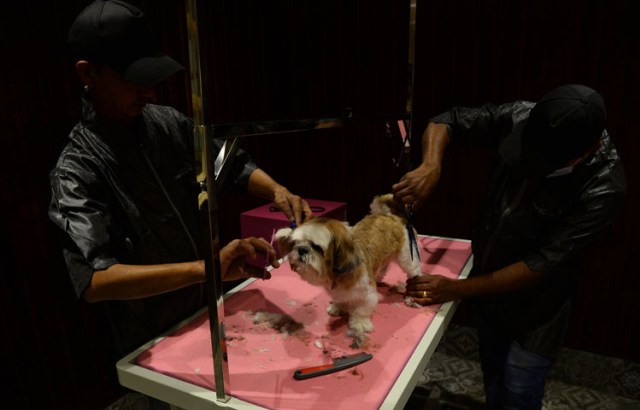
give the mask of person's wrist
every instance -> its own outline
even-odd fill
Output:
[[[419,168],[421,173],[426,174],[435,169],[439,169],[438,165],[428,160],[424,160],[418,167]]]
[[[273,196],[272,200],[274,200],[280,196],[286,196],[289,192],[287,188],[281,185],[277,184],[273,189],[272,192],[272,196]]]
[[[199,260],[191,263],[191,268],[190,270],[192,275],[195,279],[195,280],[199,282],[203,282],[206,280],[205,265],[205,261],[203,260]]]
[[[419,166],[423,172],[432,171],[434,170],[439,171],[440,169],[440,164],[434,161],[429,160],[425,160]]]

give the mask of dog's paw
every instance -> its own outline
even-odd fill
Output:
[[[367,339],[366,333],[365,335],[361,335],[353,336],[353,342],[348,346],[353,349],[357,349],[363,346]]]
[[[351,329],[349,329],[346,334],[354,340],[350,346],[352,348],[357,348],[361,347],[365,343],[368,338],[368,336],[367,332],[361,332]]]
[[[368,333],[372,332],[374,328],[371,320],[367,317],[359,317],[351,316],[349,320],[349,328],[347,332],[347,335],[353,338],[353,343],[349,347],[356,348],[361,347],[365,343],[368,338]]]
[[[340,306],[334,303],[332,303],[327,307],[326,311],[329,315],[334,316],[341,316],[345,314],[346,313],[342,308],[341,310]]]
[[[369,333],[373,331],[373,325],[370,319],[366,318],[357,318],[351,317],[349,321],[349,331],[353,337],[354,336],[360,334],[364,334]]]

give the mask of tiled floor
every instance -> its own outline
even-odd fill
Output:
[[[640,364],[569,349],[563,349],[552,371],[546,388],[542,410],[640,410]],[[431,410],[482,409],[484,401],[482,379],[477,350],[477,337],[474,328],[451,325],[443,337],[424,374],[424,379],[416,388],[405,408],[409,410],[427,409]]]
[[[605,357],[575,350],[563,349],[553,369],[547,384],[543,406],[543,410],[640,410],[640,364],[627,362],[619,359]],[[424,373],[422,381],[417,386],[405,407],[406,410],[479,410],[484,408],[484,398],[481,372],[477,352],[477,337],[474,329],[462,326],[450,325]],[[136,393],[131,393],[104,410],[153,410],[146,397]],[[172,406],[167,409],[180,410]]]

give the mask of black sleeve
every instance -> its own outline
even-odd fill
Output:
[[[480,107],[471,108],[465,107],[455,107],[448,111],[434,117],[429,121],[434,123],[445,124],[449,125],[449,135],[453,142],[466,142],[492,148],[497,147],[502,140],[514,130],[514,124],[520,123],[527,118],[530,111],[535,104],[527,101],[516,101],[500,105],[486,104]]]
[[[119,262],[111,252],[109,244],[110,238],[109,229],[110,215],[106,198],[101,192],[100,186],[87,170],[74,170],[67,168],[55,168],[50,175],[50,180],[52,195],[49,211],[49,218],[64,232],[63,241],[64,255],[71,278],[78,296],[82,294],[88,285],[95,270],[103,270]]]

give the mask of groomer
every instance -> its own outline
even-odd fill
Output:
[[[472,300],[480,341],[480,352],[488,409],[541,409],[545,382],[568,325],[572,297],[581,273],[579,261],[595,240],[610,224],[620,208],[626,193],[626,182],[620,158],[605,128],[606,110],[602,96],[591,88],[581,85],[564,85],[548,92],[536,103],[522,101],[471,108],[457,107],[432,119],[422,136],[423,160],[419,167],[407,173],[393,188],[396,197],[405,204],[422,205],[438,183],[445,149],[451,143],[469,143],[496,148],[499,160],[490,184],[484,207],[472,238],[474,266],[467,280],[453,280],[437,275],[424,275],[408,282],[407,294],[424,305],[468,298]]]
[[[96,0],[77,16],[68,34],[68,42],[77,55],[76,71],[85,88],[82,97],[82,118],[70,133],[68,142],[50,176],[52,195],[49,213],[51,219],[61,230],[65,261],[78,297],[87,302],[98,302],[102,323],[110,331],[105,343],[110,351],[115,375],[115,361],[187,317],[206,304],[202,286],[205,276],[201,243],[194,156],[194,123],[171,107],[156,105],[155,86],[184,68],[161,51],[141,10],[121,0]],[[313,214],[306,202],[275,181],[252,162],[246,152],[240,151],[233,160],[230,178],[233,187],[273,202],[293,221],[300,223],[303,216]],[[220,250],[223,280],[260,276],[264,273],[244,263],[259,253],[266,253],[275,265],[275,251],[264,239],[248,238],[233,241]]]

